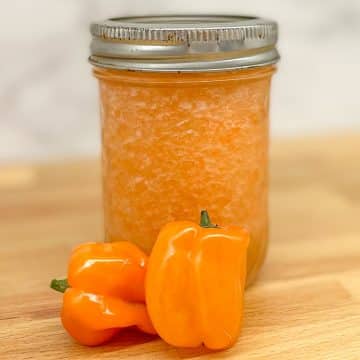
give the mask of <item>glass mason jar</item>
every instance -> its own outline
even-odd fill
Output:
[[[248,253],[248,284],[252,282],[263,262],[268,242],[268,122],[270,81],[279,57],[275,47],[277,36],[277,24],[269,20],[238,16],[162,17],[119,18],[91,24],[92,41],[90,61],[94,66],[94,74],[99,79],[102,131],[103,185],[106,241],[129,240],[150,252],[161,226],[172,220],[191,220],[197,222],[201,209],[207,209],[214,223],[225,225],[242,225],[249,229],[251,237]]]

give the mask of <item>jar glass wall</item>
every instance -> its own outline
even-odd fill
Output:
[[[270,80],[276,67],[272,65],[231,71],[186,73],[170,73],[131,71],[94,68],[95,76],[99,79],[101,104],[103,177],[106,241],[131,240],[149,253],[162,226],[171,220],[190,220],[198,222],[200,210],[207,209],[214,223],[225,225],[243,225],[249,229],[251,238],[248,254],[248,284],[253,281],[264,259],[268,238],[268,117]]]

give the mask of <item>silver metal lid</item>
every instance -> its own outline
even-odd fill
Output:
[[[184,72],[219,71],[262,66],[275,63],[279,60],[279,55],[275,47],[278,33],[276,22],[262,18],[243,16],[211,16],[159,16],[114,18],[104,21],[92,23],[90,29],[92,36],[90,61],[93,65],[106,68],[162,72]]]

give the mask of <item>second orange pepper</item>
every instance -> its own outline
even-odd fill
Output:
[[[124,327],[134,326],[147,333],[152,334],[156,333],[149,318],[145,304],[144,280],[147,262],[147,256],[132,243],[122,241],[114,243],[94,243],[82,244],[72,252],[68,268],[68,280],[53,280],[51,286],[56,290],[64,292],[63,304],[61,319],[64,327],[73,338],[82,344],[92,346],[101,344],[109,340]]]

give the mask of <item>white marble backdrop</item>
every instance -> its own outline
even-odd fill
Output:
[[[183,0],[178,2],[165,0],[27,0],[0,1],[0,162],[39,160],[96,154],[99,149],[99,132],[97,98],[97,85],[91,74],[87,59],[89,42],[88,25],[91,20],[120,15],[183,13],[240,13],[261,15],[275,19],[280,23],[280,40],[279,47],[282,57],[273,85],[272,102],[272,135],[277,136],[289,136],[349,130],[360,131],[360,0],[289,0],[285,1],[275,0],[216,0]]]

